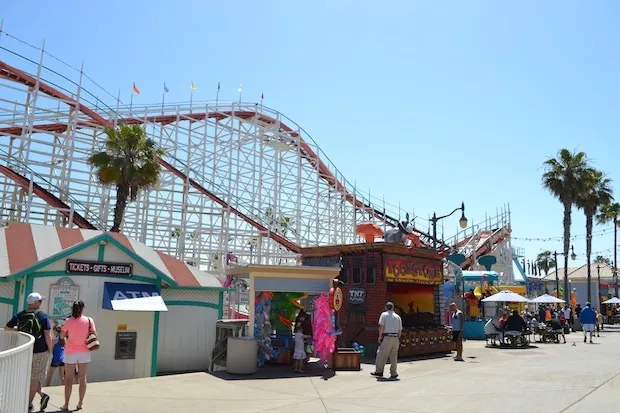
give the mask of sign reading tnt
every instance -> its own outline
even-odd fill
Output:
[[[349,292],[349,303],[352,304],[364,304],[365,300],[365,290],[361,289],[350,289]]]
[[[389,282],[409,283],[433,285],[441,284],[443,276],[441,264],[422,263],[401,257],[391,256],[386,256],[385,280]]]
[[[66,273],[85,274],[103,274],[118,275],[131,276],[132,274],[133,267],[131,263],[110,263],[96,262],[72,260],[66,260]]]

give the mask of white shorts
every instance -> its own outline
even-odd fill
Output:
[[[583,324],[582,327],[584,332],[594,332],[595,330],[595,325],[593,324]]]
[[[64,363],[67,364],[77,364],[90,363],[91,359],[91,355],[90,352],[84,352],[80,353],[75,353],[69,354],[65,353],[64,358]]]

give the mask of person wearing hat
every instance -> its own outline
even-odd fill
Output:
[[[390,375],[392,379],[398,378],[397,369],[397,360],[400,343],[400,337],[402,330],[402,320],[400,316],[394,312],[394,306],[392,302],[387,302],[385,306],[386,311],[381,314],[379,320],[379,334],[378,341],[380,344],[377,351],[375,372],[370,374],[376,377],[383,377],[384,367],[389,357],[390,363]]]
[[[42,384],[45,381],[50,360],[50,355],[53,349],[53,340],[50,322],[49,323],[48,315],[40,310],[41,305],[44,298],[38,293],[35,292],[28,295],[27,300],[27,309],[14,315],[6,325],[4,330],[12,330],[16,329],[22,332],[32,335],[35,339],[33,350],[29,399],[30,411],[34,410],[32,404],[36,393],[41,391],[40,412],[46,408],[50,398],[47,394],[41,392]]]

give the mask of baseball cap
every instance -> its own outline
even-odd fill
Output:
[[[392,302],[388,302],[385,304],[385,308],[390,309],[394,307],[394,306]]]
[[[35,292],[28,295],[27,299],[27,303],[30,304],[31,304],[44,300],[45,297],[41,296],[41,294]]]

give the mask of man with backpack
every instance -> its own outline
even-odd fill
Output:
[[[47,314],[39,310],[44,298],[38,293],[31,293],[27,298],[27,302],[28,306],[26,310],[18,313],[6,324],[5,330],[12,330],[16,329],[22,332],[30,334],[35,338],[31,371],[31,377],[29,397],[30,411],[34,410],[32,404],[35,394],[41,390],[42,383],[46,378],[48,368],[50,360],[50,355],[53,350],[51,328]],[[42,393],[40,411],[42,411],[46,408],[49,401],[49,395]]]

